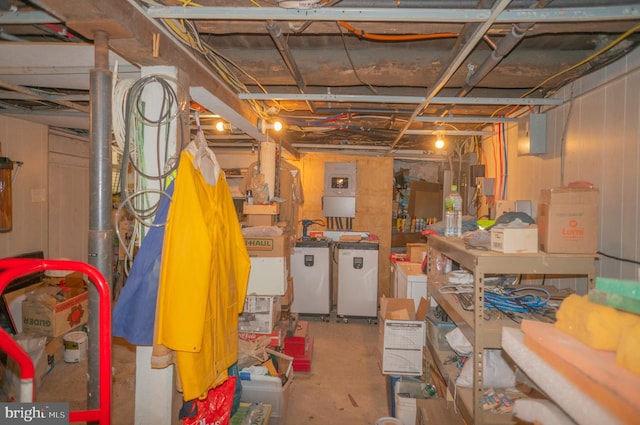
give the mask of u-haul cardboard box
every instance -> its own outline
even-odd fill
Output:
[[[599,190],[595,188],[567,187],[542,190],[537,212],[538,238],[540,250],[550,253],[580,253],[587,254],[596,253],[598,249],[599,205]]]
[[[289,257],[290,255],[291,235],[283,234],[284,235],[259,237],[245,236],[245,242],[248,253],[250,257]]]

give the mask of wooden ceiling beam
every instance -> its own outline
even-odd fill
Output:
[[[263,141],[267,140],[266,136],[257,130],[258,115],[247,103],[239,99],[236,93],[231,90],[209,66],[188,47],[175,40],[162,25],[146,16],[142,11],[126,0],[37,0],[38,5],[62,21],[71,29],[88,39],[92,40],[96,31],[105,31],[109,36],[109,46],[122,57],[131,63],[140,66],[156,66],[161,65],[174,66],[188,74],[190,87],[202,87],[223,104],[227,106],[226,112],[233,117],[222,117],[231,120],[237,128],[256,140]],[[298,152],[288,144],[282,146],[295,156]]]

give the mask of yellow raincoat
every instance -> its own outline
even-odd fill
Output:
[[[175,351],[178,370],[183,390],[183,398],[188,401],[206,395],[208,389],[223,383],[227,376],[227,369],[238,360],[238,316],[242,311],[247,288],[250,262],[227,182],[222,172],[218,172],[215,185],[208,184],[199,169],[194,168],[194,155],[185,149],[181,154],[164,240],[157,305],[156,332],[156,343],[161,344]],[[216,168],[215,157],[210,153]]]

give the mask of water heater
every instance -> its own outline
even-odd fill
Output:
[[[324,185],[323,208],[323,213],[325,217],[334,217],[355,218],[356,183],[356,162],[325,162]]]

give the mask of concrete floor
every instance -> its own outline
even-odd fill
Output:
[[[380,359],[378,348],[378,326],[361,319],[350,319],[348,323],[338,323],[334,320],[327,322],[301,317],[301,320],[309,321],[308,335],[314,338],[314,350],[310,372],[296,374],[294,379],[285,421],[283,425],[314,425],[341,424],[375,425],[377,419],[389,415],[384,375],[381,374]]]
[[[378,326],[363,319],[350,319],[347,324],[334,318],[325,323],[318,318],[304,316],[299,319],[309,321],[308,335],[314,338],[314,349],[310,372],[297,372],[292,383],[286,414],[281,414],[279,425],[375,425],[377,419],[389,415],[384,375],[380,371],[380,357],[378,351]],[[112,425],[132,425],[134,421],[135,365],[135,348],[118,339],[114,339],[113,374]],[[84,409],[86,405],[86,360],[79,363],[66,363],[60,358],[56,366],[43,380],[36,397],[37,401],[69,402],[72,410]],[[176,417],[172,422],[177,425],[181,423]]]

